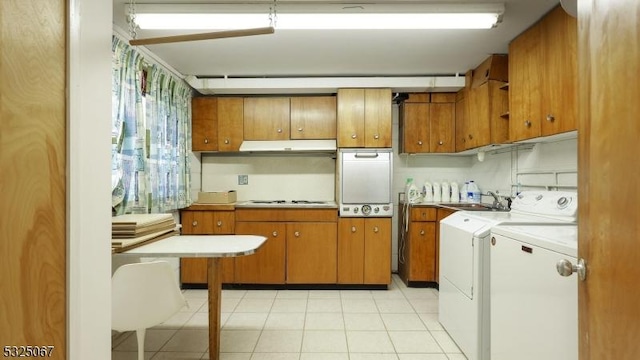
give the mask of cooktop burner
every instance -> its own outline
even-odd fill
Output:
[[[286,202],[286,200],[252,200],[249,202],[253,203],[260,204],[285,204]]]

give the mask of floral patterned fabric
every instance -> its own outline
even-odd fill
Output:
[[[156,65],[147,64],[141,54],[117,36],[113,36],[112,44],[113,64],[112,99],[112,204],[115,214],[138,213],[162,213],[191,205],[190,191],[190,164],[189,160],[191,144],[191,106],[192,90],[186,83]]]

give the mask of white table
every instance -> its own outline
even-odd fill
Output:
[[[209,360],[218,360],[220,351],[220,319],[221,287],[222,283],[221,278],[220,258],[244,256],[253,254],[267,239],[261,236],[249,235],[179,235],[160,240],[117,254],[119,256],[154,257],[199,257],[208,258],[207,266],[208,276],[209,329]]]

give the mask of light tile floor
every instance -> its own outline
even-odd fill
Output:
[[[395,274],[388,290],[223,290],[221,320],[221,360],[466,360],[464,356],[437,321],[438,293],[436,289],[407,288]],[[207,290],[186,290],[184,294],[190,305],[161,325],[147,330],[145,346],[145,359],[208,359]],[[112,341],[112,360],[135,360],[137,347],[135,332],[114,334]]]

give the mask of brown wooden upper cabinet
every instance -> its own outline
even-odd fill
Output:
[[[456,93],[432,93],[430,94],[410,94],[408,99],[400,105],[400,153],[451,153],[455,151],[455,107]],[[423,102],[415,101],[419,99]]]
[[[509,85],[510,109],[509,140],[515,141],[556,134],[577,129],[577,20],[566,14],[559,5],[539,21],[512,41],[509,46]]]
[[[489,57],[475,69],[466,75],[466,87],[456,94],[456,121],[455,140],[456,151],[462,151],[487,145],[503,143],[508,140],[508,130],[509,124],[507,116],[509,107],[508,92],[503,88],[507,85],[508,73],[508,55],[495,54]]]
[[[290,97],[290,124],[291,128],[290,139],[336,139],[336,96],[300,96],[300,97]]]
[[[192,99],[192,151],[218,151],[218,131],[217,108],[217,98],[213,97],[196,97]]]
[[[244,140],[288,140],[290,131],[290,101],[289,97],[248,97],[244,99]]]
[[[337,97],[337,139],[338,147],[375,147],[382,148],[391,147],[391,127],[392,123],[391,106],[391,89],[339,89]]]
[[[243,137],[243,99],[239,97],[197,97],[192,99],[192,151],[238,151]]]
[[[244,119],[243,109],[244,99],[240,97],[220,97],[217,102],[218,120],[218,150],[222,152],[229,151],[231,152],[238,151],[243,139],[243,117]]]

